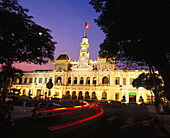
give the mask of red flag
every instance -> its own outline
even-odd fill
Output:
[[[85,23],[85,26],[86,30],[89,30],[89,25],[86,21]]]

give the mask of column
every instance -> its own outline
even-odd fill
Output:
[[[90,81],[90,85],[93,85],[93,80],[94,76],[92,75],[91,74]]]
[[[77,85],[81,84],[80,83],[80,76],[78,74],[77,79]]]
[[[121,102],[123,94],[122,96],[122,92],[119,92],[119,97],[118,101],[120,101]],[[117,92],[116,91],[116,93],[117,93]]]
[[[97,75],[96,78],[96,85],[99,85],[99,75]]]
[[[35,96],[33,94],[33,88],[31,86],[31,97]]]
[[[34,89],[33,92],[34,90],[33,94],[34,92],[34,97],[36,97],[36,89],[34,85]]]
[[[122,85],[123,83],[122,82],[123,76],[122,71],[121,69],[120,76],[120,84],[118,85]]]
[[[53,75],[52,80],[52,81],[55,85],[55,75]],[[47,84],[49,81],[48,79]]]
[[[46,83],[45,82],[45,76],[43,76],[42,80],[42,84]]]
[[[98,84],[100,85],[101,84],[100,80],[101,82],[101,75],[99,75],[99,80]]]
[[[62,81],[62,85],[66,85],[67,83],[67,79],[68,81],[67,75],[64,74],[67,74],[63,72]]]
[[[142,95],[144,103],[145,101],[145,96],[143,90],[142,91]]]
[[[43,94],[43,87],[41,85],[41,95],[45,96]],[[41,98],[42,98],[42,97],[41,96]]]
[[[121,95],[122,93],[121,100],[124,95],[124,93],[122,89],[121,91]]]
[[[39,82],[39,76],[37,76],[36,84],[37,83]]]
[[[111,74],[109,77],[109,86],[111,86]]]
[[[83,85],[86,85],[86,81],[85,83],[86,79],[86,75],[83,75]]]
[[[74,77],[71,73],[71,85],[73,85],[74,81]]]

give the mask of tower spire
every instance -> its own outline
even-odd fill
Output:
[[[87,35],[86,30],[84,33],[84,36],[83,36],[81,44],[80,44],[82,48],[80,50],[80,54],[78,62],[78,68],[85,68],[89,66],[89,49],[88,51],[89,45]]]
[[[81,47],[87,49],[89,48],[88,40],[86,30],[84,33],[84,37],[82,38]]]

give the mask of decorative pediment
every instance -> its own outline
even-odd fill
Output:
[[[57,67],[59,68],[54,71],[58,72],[62,72],[65,71],[61,68],[63,67]]]
[[[97,72],[102,72],[105,71],[110,72],[112,71],[108,68],[104,68],[102,69],[101,69]]]
[[[90,71],[94,68],[92,66],[88,65],[81,65],[79,64],[74,66],[70,69],[75,70],[90,70]]]

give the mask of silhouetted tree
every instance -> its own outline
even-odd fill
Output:
[[[11,64],[6,64],[8,65],[4,65],[2,68],[2,70],[0,74],[0,83],[1,87],[0,85],[2,98],[3,104],[5,101],[6,94],[8,90],[6,89],[9,87],[10,81],[14,80],[16,78],[20,79],[22,77],[23,73],[23,71],[19,69],[15,69],[17,68],[11,66]]]
[[[5,67],[7,67],[6,66],[10,68],[9,66],[14,69],[14,67],[12,67],[13,63],[19,62],[18,63],[24,62],[28,63],[41,64],[47,63],[49,59],[52,60],[54,59],[53,54],[54,56],[55,44],[57,43],[52,41],[52,37],[50,34],[50,30],[41,26],[36,24],[32,19],[34,17],[27,15],[28,11],[29,10],[23,8],[18,4],[17,0],[0,0],[0,53],[0,64]],[[5,80],[9,80],[9,76],[6,77]],[[9,81],[5,82],[6,83]]]
[[[15,62],[22,62],[33,63],[38,64],[47,63],[49,59],[53,61],[53,56],[55,48],[56,43],[52,41],[52,37],[49,32],[50,32],[50,30],[42,27],[31,20],[33,17],[27,15],[28,9],[23,8],[18,4],[17,0],[2,0],[2,2],[0,2],[0,21],[1,19],[0,26],[0,44],[1,48],[0,53],[0,64],[4,64],[9,63],[11,64]]]
[[[160,99],[159,92],[162,91],[163,86],[163,82],[159,74],[155,74],[154,77],[149,73],[143,73],[141,74],[137,77],[137,78],[133,80],[132,85],[132,86],[137,88],[138,89],[139,87],[143,87],[147,90],[149,90],[155,94],[155,100],[156,104],[159,103]]]
[[[126,96],[123,96],[121,101],[123,102],[121,103],[125,103],[126,101]]]
[[[160,1],[150,0],[146,1],[142,0],[91,0],[90,3],[97,12],[101,13],[99,17],[94,20],[97,24],[103,31],[106,35],[104,42],[100,46],[101,50],[100,51],[100,56],[114,57],[118,60],[128,61],[127,63],[133,62],[141,64],[145,64],[159,71],[164,81],[165,87],[166,96],[170,101],[170,61],[169,63],[170,57],[170,49],[169,45],[170,35],[170,25],[169,27],[170,22],[169,18],[170,8],[170,1]]]

